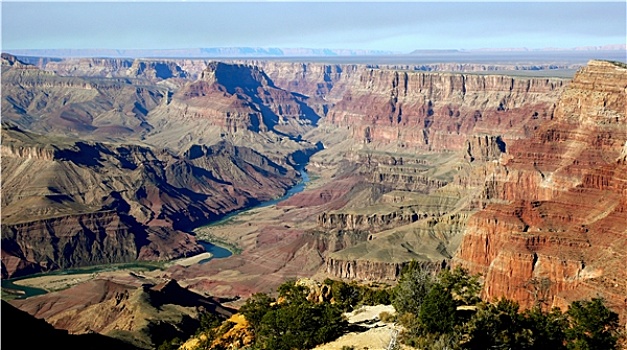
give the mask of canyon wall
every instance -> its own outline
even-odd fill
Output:
[[[437,74],[375,70],[370,70],[361,76],[349,93],[328,112],[328,122],[351,129],[352,135],[357,141],[368,143],[396,144],[403,147],[437,151],[448,150],[456,151],[463,148],[468,136],[475,134],[492,134],[496,131],[507,140],[526,136],[534,127],[551,118],[554,100],[562,89],[565,81],[557,79],[523,78],[441,73]]]
[[[495,198],[502,200],[502,204],[492,204],[471,217],[455,259],[456,264],[466,267],[473,273],[482,273],[485,279],[484,294],[488,298],[510,297],[527,306],[535,304],[564,307],[574,300],[592,297],[603,297],[616,311],[626,312],[627,278],[624,266],[627,237],[627,128],[625,109],[627,103],[627,69],[624,65],[608,62],[592,61],[578,73],[558,101],[553,120],[540,126],[531,139],[514,141],[508,144],[507,157],[501,158],[502,169],[485,184]]]
[[[357,142],[370,143],[396,144],[401,147],[416,148],[427,150],[458,150],[462,148],[469,134],[493,134],[496,129],[505,139],[528,137],[538,125],[551,118],[556,99],[567,83],[566,79],[461,73],[427,72],[374,67],[363,65],[335,65],[311,63],[255,62],[280,87],[309,96],[315,109],[326,115],[326,123],[350,129],[353,137]]]
[[[354,142],[344,157],[355,166],[368,190],[352,190],[352,196],[343,207],[318,214],[318,227],[331,232],[347,230],[364,231],[370,234],[367,241],[328,254],[325,271],[338,278],[394,279],[394,265],[416,259],[434,268],[450,258],[459,245],[469,214],[499,199],[491,191],[484,189],[486,180],[495,171],[502,171],[496,162],[508,153],[508,144],[517,139],[529,137],[542,124],[552,119],[557,98],[567,84],[564,79],[476,75],[472,74],[407,72],[352,65],[347,66],[288,64],[280,67],[277,63],[264,65],[264,70],[279,85],[284,84],[316,98],[315,103],[322,103],[327,114],[322,126],[348,130]],[[291,77],[301,77],[304,83],[282,82],[279,77],[281,73]],[[392,201],[387,193],[396,193]],[[357,267],[364,272],[355,274]]]
[[[409,265],[409,262],[389,262],[354,260],[350,261],[340,260],[330,258],[325,261],[325,269],[327,273],[337,278],[346,279],[366,281],[381,281],[383,280],[394,281],[401,277],[403,267]],[[418,262],[417,265],[426,270],[437,272],[446,266],[445,260],[438,262]]]
[[[285,159],[295,152],[308,152],[317,146],[302,139],[302,135],[316,127],[320,117],[309,105],[307,97],[278,87],[274,83],[266,74],[257,67],[241,64],[228,64],[220,62],[210,62],[197,79],[186,84],[174,92],[168,102],[152,110],[146,120],[155,127],[147,136],[146,141],[176,150],[186,149],[193,144],[210,144],[225,140],[237,145],[249,147],[272,157],[277,156],[276,160]]]
[[[39,70],[33,66],[23,64],[17,65],[2,64],[2,111],[3,121],[10,121],[29,131],[75,136],[85,139],[129,141],[139,139],[143,133],[153,128],[145,121],[149,111],[167,100],[168,88],[162,86],[142,84],[122,78],[60,76],[52,72]]]

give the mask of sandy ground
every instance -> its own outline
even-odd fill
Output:
[[[25,279],[14,282],[17,285],[39,288],[49,291],[53,291],[65,289],[77,284],[88,281],[94,278],[96,274],[90,273],[86,273],[84,274],[61,275],[43,276]]]
[[[50,292],[66,289],[78,284],[83,283],[98,278],[107,278],[115,280],[117,279],[127,281],[130,275],[142,277],[162,277],[164,271],[143,271],[139,272],[134,269],[120,269],[113,271],[106,271],[80,274],[58,275],[41,276],[19,280],[14,282],[17,285],[40,288]],[[194,256],[173,261],[171,263],[186,267],[196,264],[205,259],[210,259],[213,255],[210,253],[206,252]]]
[[[79,274],[57,275],[41,276],[20,280],[13,282],[17,285],[39,288],[50,292],[63,290],[82,283],[99,278],[103,278],[124,283],[131,283],[143,277],[143,273],[138,273],[131,270],[115,270],[113,271],[107,271]]]
[[[210,252],[206,252],[194,256],[182,259],[176,260],[174,264],[186,267],[196,264],[203,260],[211,258],[213,256]]]
[[[374,328],[362,333],[349,333],[344,335],[333,342],[318,346],[314,350],[341,350],[343,346],[353,347],[356,350],[368,349],[371,350],[387,350],[392,335],[393,329],[390,324],[379,328]]]

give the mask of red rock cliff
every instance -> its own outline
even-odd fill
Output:
[[[527,78],[462,74],[409,72],[371,69],[364,70],[349,93],[329,111],[328,118],[331,123],[351,129],[354,138],[365,143],[397,144],[403,147],[413,147],[426,150],[460,150],[464,147],[467,137],[472,134],[493,134],[495,129],[506,138],[518,138],[526,136],[543,121],[550,119],[556,97],[562,89],[564,81],[559,79],[537,78]]]
[[[627,273],[625,267],[627,239],[627,122],[625,112],[627,101],[627,69],[624,65],[591,60],[588,66],[580,70],[560,98],[555,111],[555,119],[539,127],[531,139],[513,142],[508,145],[508,155],[501,158],[502,168],[486,185],[495,199],[504,200],[503,204],[492,204],[470,218],[460,247],[455,257],[455,262],[485,276],[484,295],[491,299],[504,296],[515,299],[525,306],[540,303],[545,306],[564,306],[575,300],[598,296],[606,298],[611,306],[623,314],[627,313]]]
[[[299,93],[310,97],[309,104],[320,114],[326,115],[326,122],[349,129],[353,138],[362,143],[388,144],[434,151],[464,149],[467,136],[473,134],[502,135],[506,140],[531,136],[535,128],[552,117],[555,102],[566,84],[565,79],[493,75],[414,71],[399,69],[375,68],[364,65],[342,65],[307,63],[269,62],[252,62],[260,67],[281,88]]]

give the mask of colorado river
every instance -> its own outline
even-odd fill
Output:
[[[287,199],[294,195],[303,191],[310,180],[310,178],[305,170],[305,165],[299,165],[296,169],[301,174],[301,181],[289,189],[287,191],[282,197],[263,202],[255,206],[235,211],[226,215],[220,219],[207,225],[198,228],[197,230],[204,229],[223,224],[228,221],[251,210],[271,206]],[[213,258],[224,258],[231,256],[234,252],[207,241],[199,240],[198,242],[204,247],[207,252],[212,253],[213,257],[209,259],[202,260],[198,263],[205,263],[209,261]]]
[[[229,220],[237,216],[250,210],[271,206],[276,204],[289,198],[294,195],[303,191],[310,180],[310,178],[305,170],[305,165],[299,165],[296,169],[301,175],[301,181],[289,189],[287,191],[284,196],[279,198],[266,201],[252,207],[238,210],[230,213],[226,215],[220,219],[207,225],[200,227],[201,228],[205,228],[220,225]]]

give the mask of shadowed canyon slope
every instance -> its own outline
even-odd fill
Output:
[[[60,268],[116,262],[127,262],[137,259],[162,260],[195,253],[202,250],[192,237],[178,230],[211,220],[231,211],[279,196],[296,181],[297,173],[284,163],[284,157],[274,157],[274,161],[249,148],[234,146],[227,140],[217,140],[209,145],[191,144],[177,154],[155,146],[94,141],[79,141],[56,134],[106,140],[125,138],[126,129],[106,127],[108,134],[98,133],[102,127],[94,125],[94,120],[110,117],[117,108],[125,109],[130,103],[102,93],[102,86],[115,90],[118,97],[127,95],[124,90],[143,91],[132,83],[103,78],[89,79],[63,77],[6,59],[3,69],[3,91],[3,116],[20,126],[4,125],[2,131],[2,165],[4,173],[2,180],[3,277]],[[144,121],[141,127],[131,131],[130,141],[152,127]],[[137,118],[135,111],[119,114],[120,125]],[[138,102],[131,101],[130,105],[140,109],[144,117],[153,105],[138,106]],[[21,128],[48,133],[49,137],[25,131]],[[85,123],[78,120],[77,114],[87,117]],[[141,95],[131,94],[136,99]]]
[[[131,276],[115,276],[97,279],[65,290],[47,295],[45,307],[41,307],[41,299],[36,298],[12,301],[13,305],[38,318],[44,319],[56,328],[66,330],[73,334],[98,333],[108,337],[120,339],[136,347],[146,349],[155,349],[162,343],[175,337],[187,337],[199,327],[200,323],[199,317],[202,312],[210,312],[227,319],[234,311],[220,305],[218,300],[199,295],[181,287],[175,280],[165,280],[141,279]]]
[[[109,349],[113,348],[127,350],[134,350],[138,348],[119,340],[110,338],[99,334],[92,334],[72,335],[66,330],[56,329],[45,321],[34,317],[26,312],[19,309],[3,300],[2,303],[2,310],[5,320],[11,320],[11,322],[5,321],[2,330],[4,334],[3,339],[3,346],[5,349],[20,348],[32,348],[57,347],[67,349]],[[25,328],[38,336],[31,336],[26,339],[18,336]]]
[[[625,258],[627,123],[625,117],[626,69],[614,63],[592,61],[571,81],[559,78],[420,71],[380,66],[267,61],[207,62],[200,60],[69,60],[46,63],[47,72],[5,56],[3,63],[3,118],[11,122],[2,129],[2,221],[3,277],[53,268],[142,259],[167,259],[199,251],[196,238],[183,232],[229,212],[279,196],[299,179],[294,165],[308,161],[307,170],[313,179],[305,191],[274,207],[258,209],[224,224],[202,230],[197,234],[237,247],[240,254],[205,264],[172,267],[163,273],[189,288],[214,295],[235,296],[270,290],[287,278],[315,274],[339,278],[394,281],[411,259],[434,271],[454,262],[484,274],[486,297],[509,296],[527,305],[537,302],[561,306],[574,299],[595,295],[605,296],[617,310],[625,311],[625,276],[620,264]]]

